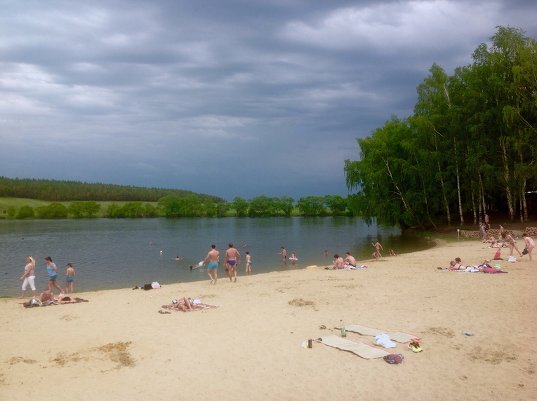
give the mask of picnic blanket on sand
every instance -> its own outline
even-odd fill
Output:
[[[320,342],[325,345],[336,348],[346,351],[351,352],[365,359],[381,358],[389,354],[389,353],[379,348],[374,347],[363,343],[358,343],[335,336],[325,336],[320,338]]]
[[[345,326],[346,331],[357,333],[361,335],[374,336],[384,333],[386,334],[393,340],[400,343],[408,343],[412,340],[418,338],[418,336],[412,335],[407,333],[399,332],[390,332],[384,331],[377,329],[355,324]]]
[[[68,296],[63,297],[58,299],[53,299],[42,302],[39,299],[33,298],[28,301],[24,302],[23,305],[25,308],[29,308],[43,306],[57,305],[70,304],[76,303],[89,302],[88,300],[77,297],[72,298]]]
[[[217,308],[217,306],[203,303],[201,301],[198,297],[193,299],[184,297],[179,299],[174,299],[171,304],[163,305],[160,307],[166,310],[187,312],[203,310]],[[161,310],[159,313],[163,313]],[[168,311],[164,313],[169,313]]]

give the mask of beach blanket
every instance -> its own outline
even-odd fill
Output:
[[[160,307],[166,310],[187,312],[218,308],[216,307],[218,306],[202,303],[198,297],[193,299],[189,299],[190,303],[190,307],[188,307],[183,299],[178,300],[174,299],[171,304],[163,305]],[[162,313],[161,311],[158,312]],[[165,312],[168,313],[170,312]]]
[[[335,336],[326,336],[320,338],[320,342],[325,345],[346,351],[351,352],[365,359],[383,358],[384,356],[389,355],[389,353],[381,349],[373,347],[369,345],[362,343],[358,343]]]
[[[35,298],[30,299],[30,300],[23,303],[23,306],[26,308],[46,306],[54,305],[71,304],[76,303],[89,302],[88,300],[77,297],[71,298],[67,296],[60,299],[49,300],[42,302]]]
[[[386,334],[393,340],[400,343],[408,343],[412,340],[418,338],[417,336],[411,334],[400,332],[390,332],[355,324],[345,326],[346,331],[357,333],[361,335],[373,336],[374,337],[384,333]]]

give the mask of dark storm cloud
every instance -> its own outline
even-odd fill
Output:
[[[531,2],[412,1],[169,1],[98,1],[87,3],[64,1],[0,1],[0,123],[2,171],[7,176],[56,178],[182,188],[224,196],[289,195],[296,197],[312,194],[345,193],[343,159],[359,157],[355,139],[369,134],[394,114],[405,118],[413,110],[416,86],[423,80],[434,61],[451,73],[454,67],[470,63],[472,50],[494,34],[496,25],[518,26],[534,37],[536,32]]]

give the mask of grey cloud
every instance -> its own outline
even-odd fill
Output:
[[[377,1],[180,1],[164,0],[157,2],[116,0],[85,3],[66,1],[0,1],[3,11],[0,19],[0,122],[2,173],[9,176],[57,178],[183,188],[224,196],[289,195],[296,197],[312,194],[345,193],[342,160],[359,156],[355,138],[369,134],[394,114],[404,117],[412,111],[416,97],[415,88],[427,74],[428,68],[436,61],[450,73],[453,68],[470,62],[473,49],[493,35],[496,24],[519,26],[535,37],[535,23],[530,18],[534,5],[529,2],[424,1],[420,2]],[[32,155],[21,163],[21,155]]]

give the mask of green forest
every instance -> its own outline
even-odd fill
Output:
[[[537,206],[537,165],[535,161],[537,154],[537,44],[535,39],[527,37],[520,29],[499,26],[489,45],[481,44],[473,52],[471,65],[456,68],[453,75],[448,75],[441,66],[433,63],[429,74],[417,88],[418,98],[411,116],[405,119],[393,117],[368,137],[357,140],[360,152],[360,160],[346,160],[344,169],[348,189],[357,192],[349,197],[350,208],[368,221],[375,219],[380,223],[403,226],[435,226],[439,224],[476,224],[485,212],[503,213],[511,220],[527,221]]]
[[[296,201],[290,197],[278,197],[258,196],[251,199],[236,197],[230,203],[218,197],[179,190],[87,183],[72,181],[29,179],[14,179],[0,176],[0,219],[53,219],[76,218],[142,218],[165,217],[175,218],[186,217],[254,217],[350,215],[347,199],[337,195],[317,196],[305,196]]]

